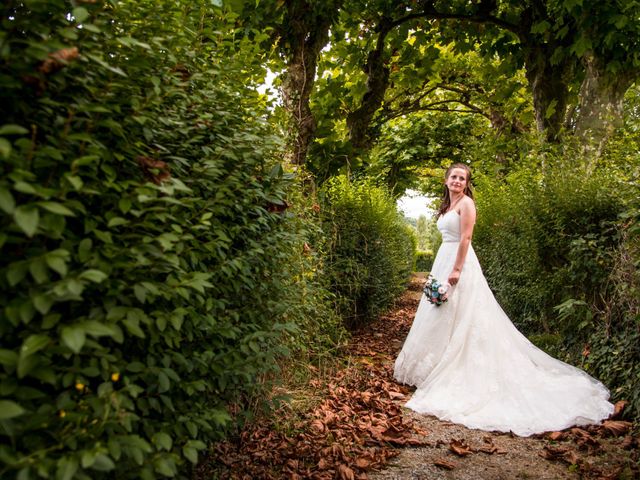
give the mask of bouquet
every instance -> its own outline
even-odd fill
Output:
[[[449,284],[447,283],[442,284],[436,279],[431,275],[429,275],[426,282],[424,289],[424,293],[432,304],[439,306],[448,300],[448,294]]]

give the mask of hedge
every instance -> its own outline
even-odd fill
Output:
[[[3,119],[0,128],[0,225],[0,304],[0,453],[2,478],[151,478],[186,474],[209,440],[219,439],[234,421],[240,421],[263,384],[260,380],[286,352],[281,343],[282,333],[296,331],[294,313],[305,299],[290,290],[304,239],[286,212],[284,199],[291,183],[271,155],[280,144],[267,127],[260,97],[244,81],[251,66],[242,58],[222,57],[223,43],[213,21],[202,28],[202,7],[186,2],[138,2],[84,3],[72,9],[66,1],[27,1],[2,7],[0,85]]]

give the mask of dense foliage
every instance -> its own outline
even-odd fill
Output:
[[[278,143],[264,119],[264,103],[247,80],[255,60],[246,49],[234,51],[213,25],[201,21],[213,12],[187,2],[117,2],[72,8],[64,1],[14,3],[2,7],[0,86],[3,116],[0,132],[1,179],[0,190],[2,260],[0,264],[0,439],[0,476],[75,478],[149,478],[174,475],[196,462],[207,441],[221,437],[234,420],[242,420],[255,394],[266,386],[260,378],[275,367],[298,324],[316,329],[334,320],[327,295],[314,295],[316,279],[307,276],[303,292],[299,279],[313,268],[314,260],[300,261],[305,222],[286,213],[287,177],[271,156]]]
[[[576,154],[570,150],[561,154],[546,152],[543,165],[529,164],[508,176],[503,184],[485,176],[480,180],[478,206],[480,213],[474,241],[487,278],[501,304],[522,330],[541,340],[541,344],[553,353],[574,363],[582,365],[608,385],[617,399],[623,398],[632,401],[632,413],[637,416],[640,412],[637,396],[639,372],[637,362],[631,360],[638,350],[637,309],[627,308],[630,297],[638,286],[621,255],[637,263],[637,232],[631,227],[637,220],[629,206],[637,191],[637,172],[608,166],[592,170],[565,159]]]
[[[416,260],[414,270],[417,272],[429,272],[432,268],[434,257],[434,253],[430,250],[426,251],[418,250],[416,253]]]
[[[327,238],[326,274],[332,290],[336,295],[337,307],[348,326],[358,326],[388,306],[404,290],[414,265],[415,237],[412,230],[403,220],[398,212],[394,201],[384,189],[367,182],[352,183],[345,177],[335,177],[324,186],[323,195],[326,203],[323,212],[323,229]]]
[[[496,2],[280,1],[240,2],[165,0],[63,1],[7,1],[0,8],[0,172],[0,447],[0,477],[148,478],[186,474],[205,446],[251,416],[291,351],[301,360],[336,349],[348,328],[361,326],[393,302],[414,266],[415,237],[396,210],[395,199],[411,186],[439,197],[445,167],[456,160],[473,165],[477,178],[479,217],[474,243],[492,288],[513,320],[553,353],[587,369],[611,387],[615,397],[632,401],[632,416],[640,417],[639,243],[637,190],[640,119],[640,90],[631,87],[638,74],[638,2]],[[283,71],[281,106],[255,91],[265,76],[265,64]],[[423,251],[415,266],[427,271],[431,257]]]

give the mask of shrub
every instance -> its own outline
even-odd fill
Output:
[[[507,313],[519,323],[520,327],[533,332],[564,327],[548,323],[555,317],[554,307],[570,298],[593,302],[597,301],[599,292],[613,265],[611,255],[619,241],[615,227],[617,216],[624,206],[617,180],[605,172],[595,172],[589,175],[581,173],[579,166],[564,164],[561,160],[549,166],[543,175],[532,169],[524,168],[510,176],[504,185],[493,185],[485,180],[478,189],[479,220],[474,236],[474,243],[490,285]],[[571,182],[566,181],[566,173],[571,171]],[[566,325],[566,331],[572,330],[572,325]]]
[[[620,217],[619,231],[621,239],[620,245],[613,254],[614,264],[607,281],[611,286],[611,294],[607,297],[605,308],[589,305],[594,317],[603,321],[593,322],[588,325],[593,329],[581,338],[587,345],[586,367],[611,388],[614,398],[628,400],[629,405],[625,412],[630,419],[640,420],[640,335],[640,210],[637,197],[632,204],[627,207]],[[573,350],[573,361],[578,357],[578,352]]]
[[[638,328],[639,311],[638,301],[639,281],[637,271],[639,259],[638,235],[637,182],[609,168],[596,168],[587,173],[578,165],[550,157],[543,172],[523,168],[509,176],[505,184],[497,185],[487,178],[480,180],[478,204],[480,212],[474,243],[488,280],[499,301],[516,324],[529,333],[534,343],[567,361],[579,365],[610,387],[614,399],[627,399],[631,404],[627,414],[632,418],[640,418],[639,378],[640,332]]]
[[[324,204],[323,229],[327,237],[326,254],[326,273],[330,282],[330,287],[336,296],[337,309],[349,327],[357,326],[389,306],[404,289],[414,266],[415,236],[398,212],[395,202],[384,189],[365,182],[352,184],[345,176],[334,178],[323,186]]]
[[[431,251],[416,251],[416,259],[414,271],[418,272],[428,272],[431,270],[434,258],[434,253]]]
[[[246,410],[248,402],[263,388],[259,379],[283,353],[281,334],[295,330],[294,322],[313,307],[314,297],[303,296],[293,277],[299,272],[304,231],[286,212],[284,200],[290,182],[271,156],[278,143],[264,122],[259,96],[244,86],[249,66],[243,59],[217,58],[215,23],[200,31],[201,12],[188,2],[163,2],[162,7],[146,2],[87,4],[70,12],[65,1],[13,3],[13,7],[3,6],[0,87],[4,124],[0,126],[0,209],[2,259],[0,265],[0,366],[0,476],[75,478],[150,478],[184,473],[210,440],[219,438]]]

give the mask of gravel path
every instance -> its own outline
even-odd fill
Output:
[[[426,431],[425,437],[433,446],[417,448],[405,448],[388,466],[385,470],[369,473],[370,480],[394,480],[462,480],[493,479],[497,480],[530,479],[577,479],[580,475],[569,471],[566,465],[556,462],[551,462],[539,456],[548,441],[539,439],[514,437],[508,434],[500,434],[468,429],[462,426],[440,421],[435,417],[423,415],[407,410],[407,417],[411,418],[419,429]],[[492,454],[480,452],[460,457],[449,450],[451,440],[461,440],[474,450],[492,445],[498,448],[497,452]],[[443,461],[455,467],[450,470],[436,465],[437,461]]]

